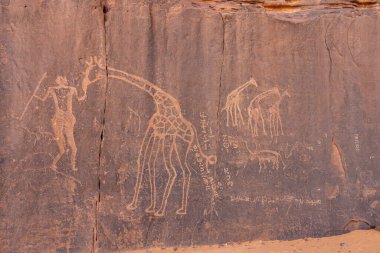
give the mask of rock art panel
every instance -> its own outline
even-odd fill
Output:
[[[359,170],[348,166],[351,151],[345,143],[350,134],[337,125],[341,115],[350,115],[354,118],[364,114],[370,107],[353,111],[342,94],[362,94],[361,88],[342,88],[362,74],[356,72],[339,74],[350,62],[333,63],[336,56],[341,62],[344,56],[332,54],[331,48],[337,45],[341,47],[346,28],[341,27],[343,23],[360,22],[364,25],[374,24],[360,17],[378,18],[378,12],[374,10],[332,12],[329,8],[317,10],[312,8],[293,13],[254,9],[249,3],[237,10],[225,8],[225,3],[146,3],[142,4],[111,2],[106,17],[108,82],[107,105],[101,175],[101,203],[99,213],[99,251],[174,245],[182,246],[262,239],[284,239],[342,233],[355,227],[351,221],[361,216],[359,227],[377,226],[377,212],[366,203],[353,172]],[[342,156],[344,175],[341,167],[337,171],[337,154]],[[356,128],[366,132],[367,126],[362,125]],[[374,183],[370,188],[377,192],[378,185]],[[370,192],[371,199],[377,199],[376,193]],[[350,56],[349,50],[340,54]],[[355,136],[355,149],[359,145]],[[131,122],[131,116],[139,119]],[[374,43],[374,52],[379,53]]]
[[[94,252],[96,233],[96,209],[99,198],[98,182],[99,156],[104,108],[105,82],[97,79],[92,69],[95,65],[93,55],[104,58],[104,41],[103,12],[100,4],[92,1],[66,1],[62,2],[36,1],[0,1],[0,70],[1,102],[0,139],[2,144],[0,150],[0,252]]]
[[[380,162],[378,97],[380,64],[379,11],[375,2],[340,2],[331,7],[332,2],[240,1],[66,1],[61,3],[40,1],[1,3],[0,76],[2,98],[0,165],[0,252],[113,252],[151,247],[185,246],[268,239],[290,239],[338,234],[353,230],[379,226],[380,176],[377,166]],[[354,7],[336,9],[337,4]]]

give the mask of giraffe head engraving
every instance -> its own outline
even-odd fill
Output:
[[[101,58],[94,56],[95,57],[90,57],[88,61],[85,61],[86,68],[85,73],[87,73],[87,77],[89,77],[89,76],[92,71],[96,72],[94,74],[97,79],[106,77],[106,74],[102,72],[107,69]]]

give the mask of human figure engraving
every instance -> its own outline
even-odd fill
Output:
[[[84,73],[84,77],[82,81],[82,86],[84,93],[80,98],[76,88],[69,86],[66,77],[58,76],[55,81],[56,85],[57,86],[49,87],[45,95],[41,97],[36,95],[36,93],[43,79],[42,78],[32,95],[19,119],[21,120],[32,99],[34,98],[44,102],[50,97],[52,98],[54,105],[55,112],[53,117],[51,120],[51,124],[53,131],[55,140],[57,144],[59,151],[57,155],[53,159],[51,166],[52,170],[57,170],[57,163],[66,152],[67,148],[71,151],[70,160],[72,170],[77,171],[76,163],[77,149],[74,136],[74,127],[76,120],[73,111],[73,96],[79,101],[84,101],[87,97],[87,87],[91,84],[102,78],[98,76],[93,80],[90,81],[89,76],[90,72],[95,66],[93,57],[91,60],[86,62],[87,67]],[[47,77],[45,73],[43,78]]]
[[[150,95],[153,99],[156,107],[156,111],[148,122],[148,127],[145,132],[137,160],[137,178],[134,190],[133,198],[127,209],[132,210],[136,209],[139,195],[141,189],[144,170],[147,167],[149,175],[150,197],[150,206],[144,210],[148,213],[152,213],[156,216],[163,216],[165,213],[169,196],[172,190],[173,185],[179,172],[182,172],[182,196],[181,207],[175,212],[180,215],[185,215],[187,212],[189,188],[190,188],[191,172],[188,162],[188,155],[194,144],[200,148],[196,130],[192,124],[182,114],[180,106],[177,100],[169,94],[157,86],[142,78],[111,67],[107,67],[107,77],[123,81],[140,89]],[[157,194],[156,190],[155,175],[158,159],[161,159],[164,168],[168,175],[168,179],[166,183],[160,207],[156,211],[156,198]],[[216,164],[216,156],[213,155],[209,156],[200,151],[202,157],[210,164]],[[105,66],[98,62],[98,66],[105,71]]]
[[[245,121],[243,116],[242,111],[240,106],[242,97],[242,92],[250,86],[253,85],[254,87],[258,87],[257,83],[252,77],[250,80],[238,87],[232,91],[227,95],[227,100],[225,106],[222,110],[226,110],[227,116],[227,120],[226,124],[228,128],[230,126],[234,127],[238,127],[239,128],[243,126]]]
[[[76,165],[76,160],[77,148],[75,142],[74,133],[73,133],[76,120],[72,108],[73,96],[78,96],[76,88],[68,86],[67,79],[59,75],[56,79],[57,86],[49,87],[47,92],[42,98],[35,95],[34,97],[42,101],[46,101],[49,96],[51,96],[53,100],[55,109],[55,114],[51,120],[51,124],[54,134],[57,145],[58,145],[59,153],[55,156],[51,165],[52,169],[56,169],[58,167],[56,165],[66,150],[67,146],[71,149],[71,166],[72,170],[77,170]]]

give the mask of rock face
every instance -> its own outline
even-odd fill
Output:
[[[380,12],[376,1],[134,1],[13,1],[1,0],[0,5],[0,80],[2,97],[0,171],[0,252],[107,252],[156,246],[183,246],[265,239],[288,239],[336,234],[360,228],[374,228],[380,224],[380,115],[377,107],[380,102]]]

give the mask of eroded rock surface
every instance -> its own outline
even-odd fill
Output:
[[[355,229],[379,227],[380,200],[379,169],[380,117],[379,113],[380,33],[379,10],[377,1],[182,1],[79,1],[50,2],[40,1],[1,1],[0,80],[3,94],[1,124],[1,158],[0,247],[2,252],[106,252],[155,246],[184,246],[266,239],[290,239],[337,234]]]

